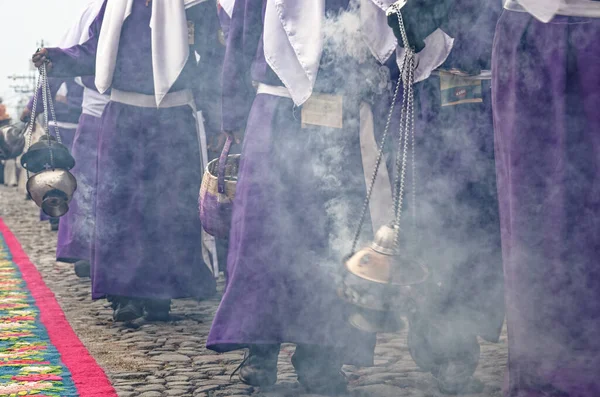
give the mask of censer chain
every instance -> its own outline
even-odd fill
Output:
[[[376,162],[367,191],[367,195],[363,203],[363,205],[359,219],[358,226],[353,241],[351,251],[351,255],[354,254],[360,237],[360,233],[364,222],[372,194],[383,156],[383,152],[389,133],[389,129],[399,90],[401,84],[401,80],[398,80],[393,95],[391,107],[389,111],[383,136],[382,136]]]
[[[38,79],[34,93],[30,120],[26,132],[26,146],[28,151],[31,146],[33,130],[36,120],[38,100],[38,91],[41,91],[42,100],[44,108],[44,121],[45,125],[44,130],[50,147],[50,137],[48,113],[48,109],[50,109],[50,113],[58,143],[62,143],[59,130],[56,119],[47,72],[46,64],[45,63],[40,66]],[[53,166],[54,164],[53,152],[50,149],[50,165]],[[28,168],[26,170],[28,179],[30,177]]]
[[[399,139],[399,148],[403,138],[402,130],[406,130],[403,126],[407,123],[414,124],[414,106],[413,95],[414,67],[414,52],[409,45],[408,39],[399,6],[394,6],[398,19],[403,43],[406,50],[402,65],[401,75],[396,85],[386,123],[374,169],[371,178],[361,212],[357,228],[353,241],[351,251],[351,256],[355,253],[370,201],[383,156],[384,149],[389,135],[389,129],[396,103],[400,86],[404,80],[401,118],[400,125],[401,133]],[[399,210],[402,205],[402,199],[404,183],[403,175],[400,182],[398,182],[400,165],[399,154],[396,163],[396,173],[394,207],[395,224],[399,226]],[[413,149],[413,168],[414,166],[414,135],[412,141]],[[396,247],[398,240],[398,231],[396,231],[395,241]],[[407,109],[411,109],[410,117],[406,117]],[[403,158],[404,170],[406,163],[406,157],[404,154]],[[413,171],[413,184],[414,182],[414,169]]]
[[[407,50],[403,70],[406,74],[405,76],[404,96],[398,143],[398,148],[396,162],[396,181],[395,185],[396,189],[394,200],[395,209],[394,213],[395,225],[394,247],[397,248],[399,243],[400,229],[400,225],[404,201],[406,175],[408,152],[408,146],[413,144],[413,140],[408,141],[414,133],[414,93],[413,89],[414,77],[414,54],[411,50]]]

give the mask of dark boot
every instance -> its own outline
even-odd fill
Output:
[[[58,231],[59,225],[59,218],[50,218],[49,223],[50,223],[51,231]]]
[[[347,379],[341,371],[342,366],[342,362],[339,355],[334,349],[322,346],[298,345],[292,359],[292,363],[296,371],[299,383],[311,394],[330,395],[338,395],[347,393]]]
[[[247,355],[238,368],[240,380],[245,384],[257,387],[263,387],[270,386],[276,383],[277,379],[277,363],[280,345],[251,345]]]
[[[80,278],[86,278],[90,277],[91,271],[90,261],[82,260],[80,261],[75,262],[74,266],[75,274]]]
[[[167,299],[167,300],[150,299],[145,302],[144,306],[146,311],[145,315],[145,319],[149,321],[169,321],[170,319],[171,300]]]
[[[125,322],[132,321],[139,318],[143,316],[143,301],[139,299],[123,297],[111,297],[110,301],[112,305],[113,309],[113,320],[116,322]]]

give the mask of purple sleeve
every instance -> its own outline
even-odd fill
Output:
[[[255,95],[255,91],[252,85],[251,69],[262,34],[263,26],[262,18],[263,0],[237,0],[235,3],[229,28],[227,43],[224,60],[222,80],[222,130],[227,131],[239,131],[245,128],[246,121]]]
[[[105,2],[98,15],[90,26],[90,38],[85,43],[65,49],[57,48],[47,48],[48,52],[48,57],[52,62],[53,66],[49,73],[54,77],[62,77],[64,78],[91,75],[95,75],[96,53],[101,25],[103,20],[106,3]]]

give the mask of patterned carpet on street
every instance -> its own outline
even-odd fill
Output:
[[[102,370],[80,341],[70,326],[54,295],[44,282],[40,274],[24,252],[16,238],[0,217],[0,396],[11,396],[64,397],[71,396],[94,397],[117,397],[116,393]]]

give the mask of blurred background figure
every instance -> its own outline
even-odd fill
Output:
[[[570,396],[589,397],[600,395],[600,337],[600,268],[598,262],[600,248],[600,112],[600,1],[512,0],[505,3],[506,9],[497,26],[493,58],[493,98],[496,135],[496,160],[501,218],[506,294],[509,353],[506,389],[506,397]]]
[[[8,124],[9,123],[11,119],[3,102],[3,100],[0,96],[0,127],[1,127]]]

